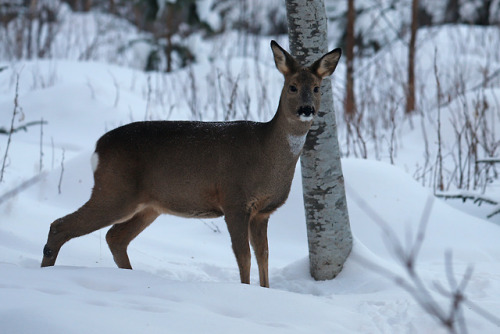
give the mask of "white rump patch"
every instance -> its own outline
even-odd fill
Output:
[[[96,152],[94,152],[91,157],[91,163],[92,171],[95,172],[98,166],[99,160],[98,153]]]
[[[294,156],[299,155],[302,149],[305,142],[306,136],[307,135],[299,136],[289,135],[288,137],[288,141],[290,146],[290,150]]]

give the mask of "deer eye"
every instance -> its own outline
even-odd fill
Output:
[[[314,87],[313,91],[315,92],[313,93],[318,93],[320,89],[319,88],[317,85],[316,87]]]
[[[290,92],[297,92],[298,89],[297,88],[295,85],[290,85],[289,88]]]

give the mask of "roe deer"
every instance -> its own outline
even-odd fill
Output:
[[[284,76],[285,80],[276,114],[269,122],[234,121],[230,122],[158,121],[131,123],[108,132],[98,140],[92,162],[95,183],[90,200],[75,212],[56,220],[51,224],[47,242],[43,251],[42,267],[54,265],[59,251],[64,242],[113,224],[107,233],[106,239],[117,266],[132,269],[127,253],[128,244],[161,214],[166,213],[186,217],[203,218],[225,216],[242,283],[250,283],[250,271],[251,257],[249,241],[253,247],[259,268],[260,286],[269,287],[267,226],[269,217],[288,197],[296,164],[316,112],[320,106],[320,85],[323,78],[333,73],[341,56],[341,49],[336,49],[324,55],[309,67],[303,67],[287,52],[272,40],[271,46],[277,68]]]

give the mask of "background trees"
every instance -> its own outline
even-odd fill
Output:
[[[57,31],[57,21],[67,8],[76,12],[110,13],[119,18],[126,19],[149,37],[143,40],[149,43],[151,60],[144,67],[161,65],[152,63],[163,63],[162,70],[170,70],[184,66],[193,61],[193,51],[183,41],[188,35],[200,33],[205,37],[230,31],[238,31],[242,36],[257,35],[275,36],[285,34],[287,30],[285,9],[281,1],[247,0],[236,1],[228,0],[215,1],[211,0],[58,0],[51,1],[30,0],[5,0],[0,3],[0,24],[4,30],[8,29],[12,33],[2,36],[2,46],[14,50],[7,56],[11,58],[42,57],[50,57],[52,42]],[[342,45],[349,53],[354,40],[355,46],[354,55],[357,57],[379,51],[383,47],[396,40],[408,38],[413,20],[416,16],[417,27],[436,25],[447,23],[463,23],[487,26],[500,24],[500,4],[496,1],[475,1],[455,0],[440,1],[422,0],[413,3],[416,10],[412,16],[411,1],[403,0],[327,0],[325,2],[329,24],[329,36],[332,44]],[[346,111],[349,115],[352,108],[348,103]],[[354,17],[358,17],[358,23],[354,29]],[[134,42],[123,47],[134,47]],[[199,15],[200,7],[204,15]],[[16,39],[9,35],[17,35]],[[350,97],[345,100],[350,103]]]

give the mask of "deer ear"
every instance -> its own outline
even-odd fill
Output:
[[[280,72],[284,75],[286,75],[292,72],[297,70],[298,64],[295,59],[276,42],[273,39],[271,42],[271,46],[273,53],[276,66]]]
[[[331,75],[334,71],[337,65],[342,53],[341,49],[338,48],[326,54],[319,59],[310,66],[311,71],[316,74],[322,78]]]

